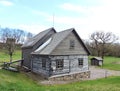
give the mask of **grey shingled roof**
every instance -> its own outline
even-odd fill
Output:
[[[49,54],[53,51],[62,40],[73,30],[72,28],[70,29],[66,31],[67,30],[60,32],[59,32],[53,35],[52,38],[51,42],[47,45],[44,49],[37,52],[33,52],[33,54],[40,54],[44,55]]]
[[[30,47],[34,46],[37,42],[45,36],[49,31],[54,30],[56,29],[52,28],[54,27],[47,29],[41,32],[28,40],[23,44],[22,48],[26,47]]]
[[[44,48],[42,50],[35,52],[31,53],[34,54],[46,55],[50,55],[50,54],[61,42],[63,40],[73,31],[75,32],[79,38],[80,42],[82,42],[83,46],[84,48],[85,46],[85,50],[89,53],[87,54],[90,54],[88,50],[84,44],[83,42],[75,31],[75,29],[74,28],[70,28],[70,29],[65,30],[61,32],[59,32],[53,35],[52,38],[51,42]]]

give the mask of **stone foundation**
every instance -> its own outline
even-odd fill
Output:
[[[84,72],[77,73],[65,74],[51,77],[47,78],[52,81],[63,81],[76,80],[81,80],[85,78],[90,78],[90,71],[88,71]]]

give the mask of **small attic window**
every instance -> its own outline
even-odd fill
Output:
[[[70,40],[70,49],[74,49],[75,45],[75,40]]]

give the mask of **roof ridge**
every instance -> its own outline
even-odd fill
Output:
[[[46,29],[40,32],[36,35],[32,37],[33,39],[39,35],[41,33],[47,31],[48,32],[52,29],[56,30],[53,28],[55,27],[51,27],[51,28]]]
[[[47,33],[49,33],[49,31],[54,30],[54,32],[56,32],[56,30],[54,29],[54,27],[51,27],[51,28],[46,29],[40,32],[38,34],[33,37],[27,40],[25,43],[23,44],[22,48],[26,47],[33,46],[34,44],[37,43],[40,39],[43,38]],[[34,42],[31,42],[31,41],[34,41]],[[28,43],[30,44],[28,45]],[[30,42],[30,43],[29,43]]]

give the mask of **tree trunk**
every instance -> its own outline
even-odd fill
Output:
[[[100,56],[100,52],[97,48],[97,56],[99,57]]]
[[[10,56],[10,62],[12,62],[12,56]]]
[[[10,62],[12,62],[12,53],[10,53]]]
[[[102,46],[102,53],[101,56],[103,60],[104,58],[105,52],[104,49],[105,51],[104,45],[105,47],[105,43],[103,43]]]

